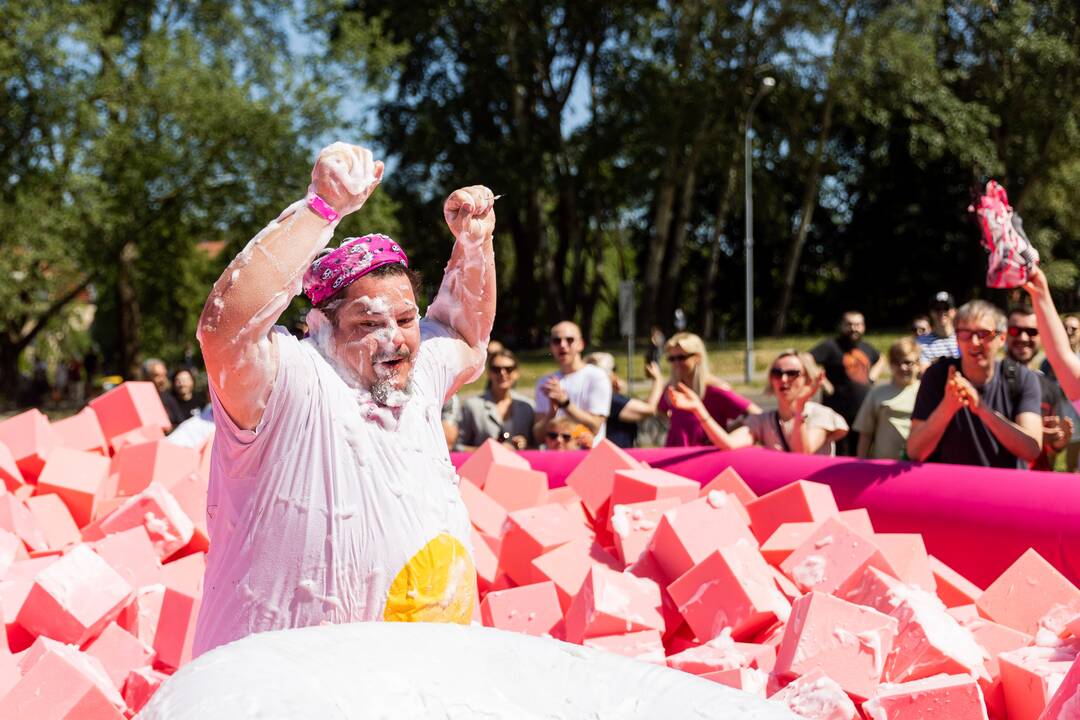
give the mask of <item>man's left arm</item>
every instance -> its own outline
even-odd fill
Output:
[[[870,358],[871,362],[871,366],[869,370],[869,378],[872,383],[876,383],[884,372],[888,365],[886,357],[880,354],[876,349],[871,346],[869,351],[872,353]]]
[[[463,375],[473,375],[483,364],[496,310],[496,278],[492,238],[495,223],[494,196],[488,188],[481,186],[473,186],[457,190],[449,196],[444,205],[444,218],[455,240],[451,256],[445,269],[439,292],[427,310],[427,318],[453,330],[466,345]]]

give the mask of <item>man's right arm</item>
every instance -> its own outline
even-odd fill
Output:
[[[945,387],[933,411],[923,418],[915,419],[923,413],[923,409],[927,403],[933,402],[936,394],[936,378],[929,377],[925,379],[919,390],[911,423],[911,429],[907,443],[907,452],[910,459],[921,462],[931,455],[937,447],[953,417],[961,406],[957,393],[950,390],[949,381],[955,372],[955,366],[949,366],[949,376],[945,382]]]
[[[200,318],[197,335],[201,345],[209,380],[224,409],[237,425],[245,429],[254,429],[261,419],[277,373],[278,354],[269,332],[274,323],[300,289],[302,276],[318,251],[328,243],[336,226],[308,208],[306,198],[287,208],[280,217],[262,230],[228,266],[211,291]],[[321,152],[312,174],[309,196],[316,194],[343,216],[357,210],[380,182],[383,164],[373,162],[370,152],[360,147],[336,143]]]

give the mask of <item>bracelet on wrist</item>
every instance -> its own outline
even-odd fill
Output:
[[[566,409],[570,404],[570,400],[568,397],[558,404],[559,409]]]

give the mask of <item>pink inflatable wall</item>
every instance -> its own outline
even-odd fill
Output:
[[[928,551],[983,588],[1031,546],[1076,584],[1080,584],[1080,476],[1074,474],[1002,470],[966,466],[863,460],[784,454],[758,448],[730,451],[707,448],[660,448],[629,451],[631,455],[651,465],[706,483],[727,466],[732,466],[757,493],[762,494],[799,479],[830,484],[841,508],[866,507],[878,532],[917,532],[923,535]],[[523,453],[534,469],[547,472],[550,486],[559,487],[585,452],[528,452]],[[453,453],[454,465],[462,463],[468,454]]]

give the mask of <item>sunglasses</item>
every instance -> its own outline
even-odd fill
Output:
[[[769,372],[770,377],[778,379],[785,378],[794,379],[802,376],[803,372],[802,370],[771,368]]]
[[[563,442],[570,442],[574,437],[569,433],[547,432],[547,439],[553,441],[557,440],[561,438]]]
[[[968,342],[977,337],[981,342],[985,342],[990,339],[996,336],[998,332],[993,330],[979,329],[981,330],[958,329],[955,333],[958,340]]]
[[[1039,333],[1037,328],[1015,326],[1011,326],[1007,328],[1008,336],[1016,338],[1023,334],[1025,334],[1031,337],[1037,337]]]
[[[556,346],[564,344],[573,345],[577,338],[571,337],[552,337],[549,341],[551,345],[556,345]]]
[[[517,370],[517,366],[515,365],[513,366],[493,366],[490,368],[490,372],[498,374],[510,374]]]
[[[695,355],[689,354],[685,354],[681,355],[668,355],[666,360],[670,363],[681,363],[694,356]]]

